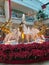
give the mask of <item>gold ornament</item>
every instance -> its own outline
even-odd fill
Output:
[[[24,39],[25,35],[24,37],[24,32],[22,32],[22,39]]]

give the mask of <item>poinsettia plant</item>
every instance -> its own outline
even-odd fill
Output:
[[[42,44],[36,43],[28,44],[24,44],[12,45],[8,45],[0,44],[0,63],[5,63],[10,64],[8,63],[13,64],[23,64],[30,63],[41,62],[42,60],[42,62],[46,60],[49,60],[49,42],[45,42]]]

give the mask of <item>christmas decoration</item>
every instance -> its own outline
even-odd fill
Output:
[[[10,31],[12,23],[10,19],[9,20],[9,21],[4,23],[1,27],[1,30],[6,34],[10,33],[12,31]]]
[[[30,44],[32,43],[28,44],[22,44],[14,45],[10,45],[0,44],[0,63],[13,64],[22,64],[35,63],[39,62],[38,63],[40,62],[47,61],[49,60],[49,42],[45,42],[42,44],[36,43],[34,43]]]
[[[49,6],[49,2],[47,3],[42,5],[42,9],[45,9],[48,4]]]
[[[42,20],[38,21],[37,20],[34,24],[34,27],[40,30],[39,35],[41,34],[46,35],[46,28],[47,30],[48,26],[42,22]]]
[[[45,14],[43,10],[41,11],[40,9],[36,16],[38,20],[43,20],[47,18],[49,16]]]

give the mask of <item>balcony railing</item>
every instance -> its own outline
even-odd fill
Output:
[[[12,22],[15,23],[20,24],[22,22],[22,18],[12,17]],[[26,20],[26,24],[31,25],[33,25],[33,21]]]
[[[22,22],[22,18],[12,17],[11,18],[13,23],[21,24],[20,23]],[[6,19],[4,15],[0,15],[0,22],[4,22],[3,23],[7,20]],[[33,25],[34,20],[26,20],[26,24],[31,25]],[[49,23],[49,19],[42,21],[46,24],[48,24]]]

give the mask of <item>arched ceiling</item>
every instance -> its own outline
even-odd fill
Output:
[[[49,1],[49,0],[10,0],[13,1],[18,4],[21,5],[22,5],[26,6],[26,10],[28,6],[28,10],[29,8],[34,11],[38,11],[42,9],[41,5],[42,6],[44,4],[48,3]],[[48,4],[44,10],[45,13],[49,15],[49,6]],[[0,0],[0,8],[1,6],[4,7],[4,0]]]
[[[44,4],[45,4],[49,2],[49,0],[11,0],[19,4],[23,5],[32,9],[33,10],[37,11],[38,13],[39,10],[43,10],[41,6]],[[44,10],[44,11],[48,16],[49,14],[49,6],[48,4]]]
[[[21,11],[25,13],[29,13],[34,15],[35,11],[28,7],[23,6],[20,4],[13,2],[11,4],[12,9],[20,10]]]
[[[42,3],[40,1],[36,0],[11,0],[13,1],[20,4],[30,8],[37,11],[41,9],[41,7]]]

